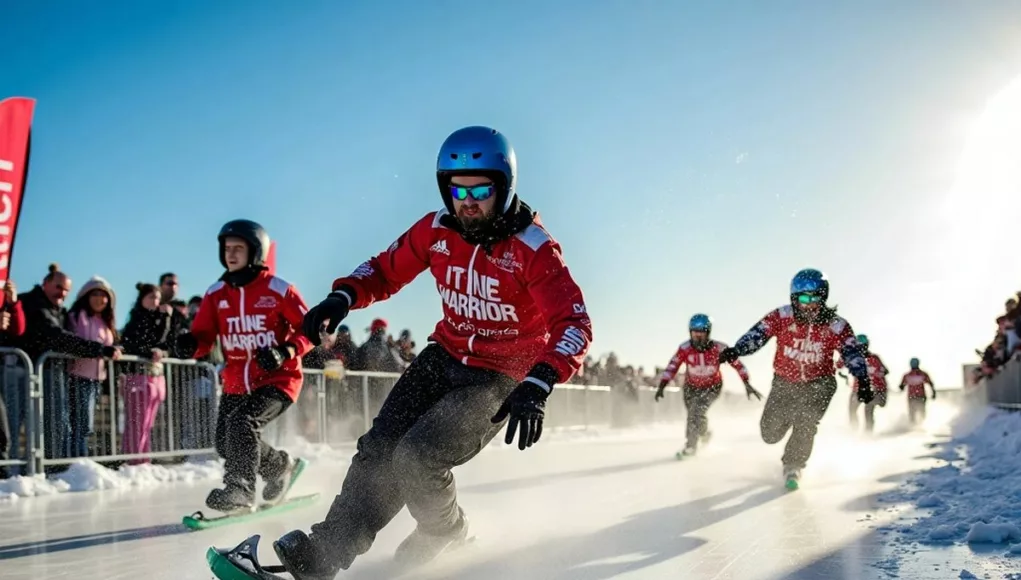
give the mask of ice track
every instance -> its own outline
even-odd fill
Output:
[[[540,578],[573,580],[634,579],[837,579],[904,578],[1012,577],[1007,569],[983,554],[955,547],[918,547],[910,555],[895,551],[879,528],[903,514],[898,506],[876,501],[881,494],[897,487],[909,474],[939,464],[927,446],[946,439],[932,409],[928,427],[911,430],[898,423],[903,410],[895,403],[885,410],[877,434],[870,438],[854,435],[847,428],[843,389],[827,415],[800,491],[786,492],[779,477],[782,445],[766,446],[758,437],[758,408],[714,408],[710,415],[715,438],[696,459],[679,462],[672,457],[683,441],[683,425],[587,434],[553,434],[527,452],[494,444],[468,465],[456,470],[461,502],[470,516],[478,544],[407,577],[460,580]],[[179,524],[182,515],[199,509],[211,482],[175,483],[149,488],[61,494],[0,503],[0,579],[73,578],[77,580],[211,578],[202,556],[209,545],[232,546],[251,533],[263,534],[262,559],[275,564],[270,542],[295,526],[305,528],[325,513],[342,480],[350,449],[331,458],[316,460],[292,494],[320,491],[325,498],[316,506],[257,522],[192,533]],[[390,578],[386,565],[395,547],[414,525],[405,510],[379,536],[371,551],[338,578],[365,579]]]

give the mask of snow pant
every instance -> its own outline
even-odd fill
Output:
[[[784,467],[803,469],[811,455],[819,423],[826,411],[837,389],[836,379],[832,376],[802,383],[791,382],[778,377],[774,377],[771,390],[766,401],[760,423],[761,437],[768,444],[778,443],[789,431],[793,431],[786,445],[782,460]]]
[[[887,400],[887,392],[883,390],[881,391],[874,391],[874,396],[873,400],[866,404],[864,404],[865,426],[866,431],[871,432],[874,428],[874,415],[876,407],[885,407]],[[849,414],[852,427],[857,428],[858,424],[857,410],[863,404],[858,399],[856,390],[852,390],[849,400]]]
[[[0,394],[0,462],[5,461],[10,459],[9,447],[11,440],[7,416],[7,409],[2,394]],[[0,465],[0,479],[5,479],[9,476],[7,466]]]
[[[69,406],[71,438],[70,447],[71,457],[88,457],[88,437],[94,433],[94,424],[96,404],[101,385],[101,381],[71,375],[68,382],[69,394]]]
[[[124,402],[125,426],[122,438],[122,452],[126,454],[151,453],[151,437],[160,405],[166,398],[166,385],[164,377],[144,374],[125,375],[121,394]],[[150,463],[151,459],[138,459],[128,462],[133,464]]]
[[[68,404],[68,387],[67,383],[68,375],[64,372],[55,372],[53,363],[43,368],[42,377],[43,408],[44,450],[45,457],[51,459],[62,459],[70,456],[70,420]],[[47,466],[46,473],[63,471],[66,466]]]
[[[911,424],[915,424],[920,421],[924,421],[926,417],[926,407],[927,397],[908,397],[908,406],[909,420]]]
[[[355,558],[369,550],[376,536],[406,505],[421,531],[430,534],[441,535],[459,526],[460,516],[452,467],[464,464],[477,455],[503,427],[490,421],[518,381],[495,371],[465,366],[436,344],[430,344],[420,353],[396,383],[384,402],[369,431],[358,440],[357,449],[339,495],[335,498],[325,520],[312,526],[312,539],[340,568],[347,569]]]
[[[22,427],[26,425],[29,409],[29,400],[27,389],[28,374],[20,358],[9,355],[0,355],[3,360],[0,372],[0,398],[6,407],[3,420],[7,422],[7,446],[0,446],[0,454],[7,452],[7,458],[17,455],[21,448],[21,435]],[[6,470],[8,476],[25,473],[21,467],[15,466]],[[1,474],[4,468],[0,468]]]
[[[276,449],[261,439],[261,430],[285,412],[294,403],[287,394],[275,386],[263,386],[245,395],[226,394],[221,397],[215,433],[215,447],[218,454],[225,460],[224,471],[224,483],[228,486],[240,487],[249,495],[254,496],[257,477],[261,476],[265,480],[279,477],[287,468],[289,457],[285,452]]]
[[[686,448],[697,448],[698,440],[708,434],[709,424],[707,414],[708,410],[721,394],[722,384],[717,384],[707,387],[692,387],[685,385],[683,389],[683,399],[687,413],[686,438]]]

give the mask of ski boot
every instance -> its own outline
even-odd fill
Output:
[[[287,461],[287,465],[283,472],[277,477],[265,480],[265,485],[262,494],[262,498],[267,504],[274,505],[283,500],[305,468],[308,462],[304,459],[300,458],[292,459],[288,456]]]
[[[789,467],[785,466],[784,469],[785,486],[788,490],[793,491],[799,489],[799,482],[801,475],[801,469],[796,467]]]
[[[676,457],[679,461],[686,457],[690,457],[695,455],[697,451],[696,446],[690,445],[685,447],[682,451],[677,452]]]
[[[235,515],[254,511],[256,507],[255,502],[254,493],[250,493],[238,485],[232,484],[228,484],[223,488],[218,488],[211,490],[206,499],[206,506],[212,510],[218,511],[230,515]]]
[[[468,542],[468,519],[461,508],[458,508],[460,519],[454,530],[442,535],[435,535],[426,533],[417,528],[398,546],[394,558],[398,565],[404,567],[415,567],[428,563],[443,553],[460,547]]]
[[[331,562],[321,548],[301,530],[295,530],[286,534],[273,543],[273,548],[285,571],[292,575],[295,580],[333,580],[341,569],[346,569],[352,562]]]

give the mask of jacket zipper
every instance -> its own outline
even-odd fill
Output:
[[[243,376],[246,392],[250,394],[251,390],[249,375],[249,370],[251,359],[251,351],[246,348],[246,360],[243,369]],[[244,286],[239,287],[240,293],[240,310],[239,331],[244,332],[245,316],[245,299]]]
[[[476,244],[468,265],[467,278],[467,293],[469,301],[473,294],[473,282],[474,264],[480,246]],[[469,337],[467,345],[469,352],[471,352],[474,339],[476,336],[475,332]],[[467,355],[462,358],[462,364],[468,365],[468,357]]]

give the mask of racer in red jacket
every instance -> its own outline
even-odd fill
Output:
[[[862,349],[865,356],[866,366],[874,398],[869,402],[864,404],[865,424],[865,432],[873,432],[875,423],[874,416],[876,407],[885,407],[887,400],[887,388],[886,377],[890,372],[878,355],[870,351],[870,343],[868,337],[860,333],[856,338]],[[849,401],[849,415],[852,427],[857,429],[858,423],[857,411],[862,404],[857,395],[858,382],[855,378],[852,384],[853,389]],[[836,362],[838,368],[844,367],[842,358]],[[846,375],[840,375],[846,379]]]
[[[689,340],[681,344],[662,375],[655,398],[657,402],[664,396],[665,388],[675,377],[681,366],[686,366],[683,388],[683,399],[687,411],[686,444],[684,450],[678,454],[678,458],[696,454],[699,440],[706,443],[711,436],[707,415],[708,410],[718,398],[722,390],[723,380],[720,370],[719,354],[728,345],[711,339],[712,321],[707,314],[696,314],[689,320]],[[748,371],[739,360],[729,362],[742,379],[749,399],[754,395],[761,401],[761,394],[751,386]]]
[[[849,323],[828,306],[829,282],[821,271],[806,268],[795,275],[790,286],[790,303],[771,312],[736,342],[735,346],[724,350],[719,357],[723,363],[754,353],[761,348],[773,337],[777,337],[777,347],[774,359],[774,380],[764,408],[760,424],[762,439],[769,444],[777,443],[792,430],[783,455],[784,476],[789,487],[795,487],[811,454],[817,428],[837,389],[833,357],[834,352],[840,353],[846,366],[858,382],[857,396],[864,403],[871,401],[873,396],[862,350]]]
[[[297,578],[331,577],[368,549],[376,535],[406,504],[419,526],[398,548],[396,558],[405,565],[428,561],[443,550],[464,540],[469,524],[458,502],[451,468],[469,461],[498,433],[505,418],[510,417],[505,440],[509,445],[518,432],[520,450],[533,445],[541,436],[546,399],[556,384],[567,381],[579,370],[593,335],[583,295],[568,269],[559,246],[534,213],[516,194],[516,155],[504,135],[487,127],[468,127],[452,133],[440,148],[436,174],[445,209],[424,216],[382,253],[359,266],[351,275],[336,280],[328,297],[305,316],[305,335],[331,333],[349,312],[389,298],[424,271],[430,272],[442,300],[443,316],[429,338],[430,343],[407,368],[386,399],[370,430],[361,439],[341,491],[325,520],[313,526],[311,537],[297,529],[276,542],[277,552],[285,568]]]
[[[297,290],[289,283],[268,273],[265,264],[271,240],[262,226],[249,220],[235,220],[224,225],[219,234],[220,260],[228,271],[208,289],[199,307],[189,333],[181,335],[177,341],[180,355],[200,358],[208,354],[218,340],[225,359],[225,367],[221,373],[222,389],[215,438],[216,451],[225,461],[224,488],[212,490],[205,502],[210,509],[230,513],[252,510],[255,500],[256,475],[261,476],[265,483],[263,499],[270,504],[280,502],[306,464],[304,459],[291,459],[286,452],[275,449],[260,439],[260,431],[296,402],[302,386],[301,357],[313,347],[300,330],[307,307]]]
[[[907,389],[909,413],[909,420],[912,425],[920,421],[924,421],[926,416],[926,405],[927,401],[925,385],[929,385],[932,392],[932,398],[936,400],[936,391],[933,383],[928,373],[919,368],[919,359],[913,357],[910,361],[910,371],[904,375],[899,386],[900,391]]]

